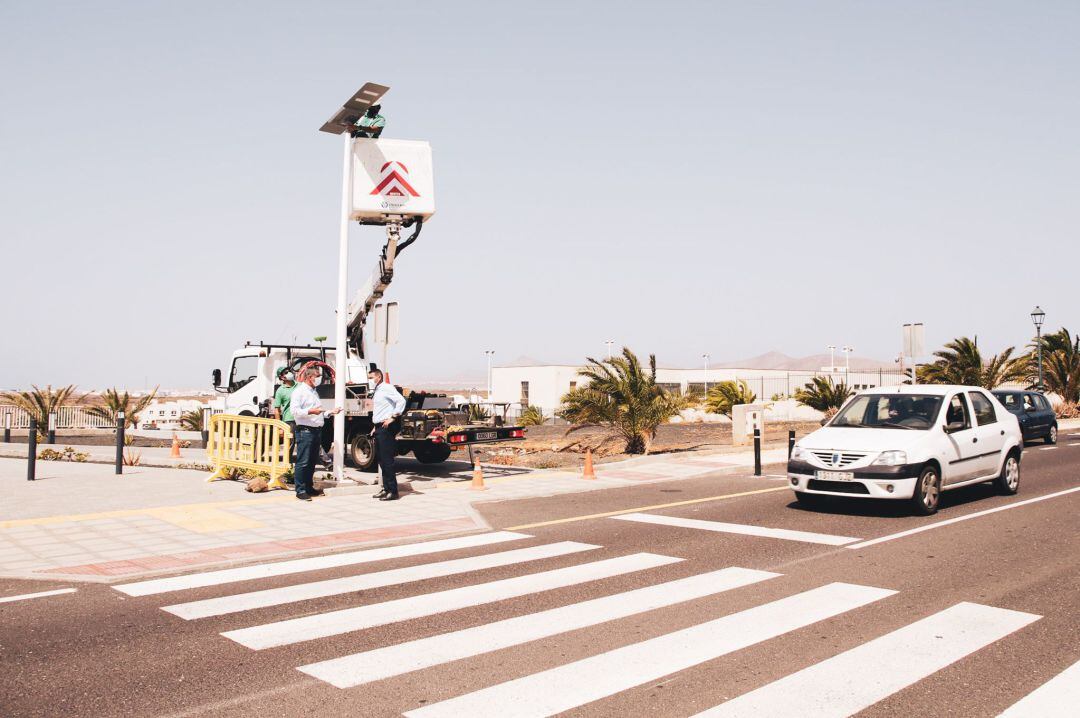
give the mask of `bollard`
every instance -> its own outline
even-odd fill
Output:
[[[210,418],[212,414],[212,409],[208,407],[204,407],[203,412],[202,434],[203,448],[207,448],[209,444],[209,430]],[[295,436],[293,440],[295,441]]]
[[[37,420],[31,417],[30,421],[28,441],[28,453],[27,480],[31,481],[35,481],[37,440]]]
[[[9,412],[5,414],[4,425],[4,443],[10,443],[11,441],[10,435],[12,419],[12,414]]]
[[[117,413],[115,473],[119,475],[123,473],[124,430],[125,419],[123,411]]]
[[[56,412],[50,412],[48,416],[48,426],[47,439],[46,443],[51,445],[55,444],[56,432]]]
[[[755,428],[753,433],[754,455],[754,476],[761,476],[761,437],[759,428]]]
[[[597,478],[594,469],[591,448],[588,448],[586,454],[583,475],[584,479],[594,480]]]
[[[789,430],[788,435],[788,455],[789,461],[792,454],[795,443],[795,430]]]

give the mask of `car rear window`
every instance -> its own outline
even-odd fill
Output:
[[[997,421],[996,413],[990,400],[980,392],[969,392],[969,396],[971,401],[973,412],[977,419],[979,426],[993,423]]]

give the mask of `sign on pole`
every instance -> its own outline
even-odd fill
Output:
[[[903,324],[903,340],[904,354],[912,359],[916,359],[925,355],[924,338],[924,325],[921,323]]]
[[[390,345],[398,343],[399,333],[399,306],[397,302],[375,304],[373,315],[373,343]]]

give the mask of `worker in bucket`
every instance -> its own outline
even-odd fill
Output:
[[[291,410],[291,396],[296,386],[291,370],[286,366],[281,366],[276,373],[276,377],[281,383],[274,395],[272,407],[273,417],[283,421],[290,427],[292,434],[292,454],[289,461],[295,461],[295,451],[297,431]]]
[[[372,398],[373,406],[372,420],[374,425],[375,447],[376,455],[382,479],[382,490],[373,497],[382,501],[390,501],[399,499],[395,468],[396,444],[396,436],[400,429],[400,418],[406,406],[406,400],[393,386],[385,382],[383,372],[373,366],[368,374],[370,383],[374,386]]]
[[[290,401],[290,406],[297,432],[297,458],[294,471],[294,480],[297,499],[308,501],[314,496],[322,495],[323,491],[315,488],[313,483],[315,466],[326,416],[338,414],[341,408],[335,408],[326,413],[314,388],[321,379],[321,372],[318,366],[304,366],[299,373],[299,382],[293,390]]]
[[[382,133],[386,123],[385,117],[380,114],[381,105],[373,105],[368,108],[366,112],[356,124],[356,128],[350,135],[355,138],[359,137],[364,138],[379,138]]]

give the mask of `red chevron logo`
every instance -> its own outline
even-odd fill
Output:
[[[420,196],[407,180],[408,169],[402,162],[394,161],[384,163],[381,169],[381,179],[377,186],[371,191],[371,195],[397,196],[402,197],[407,194],[416,197]]]

